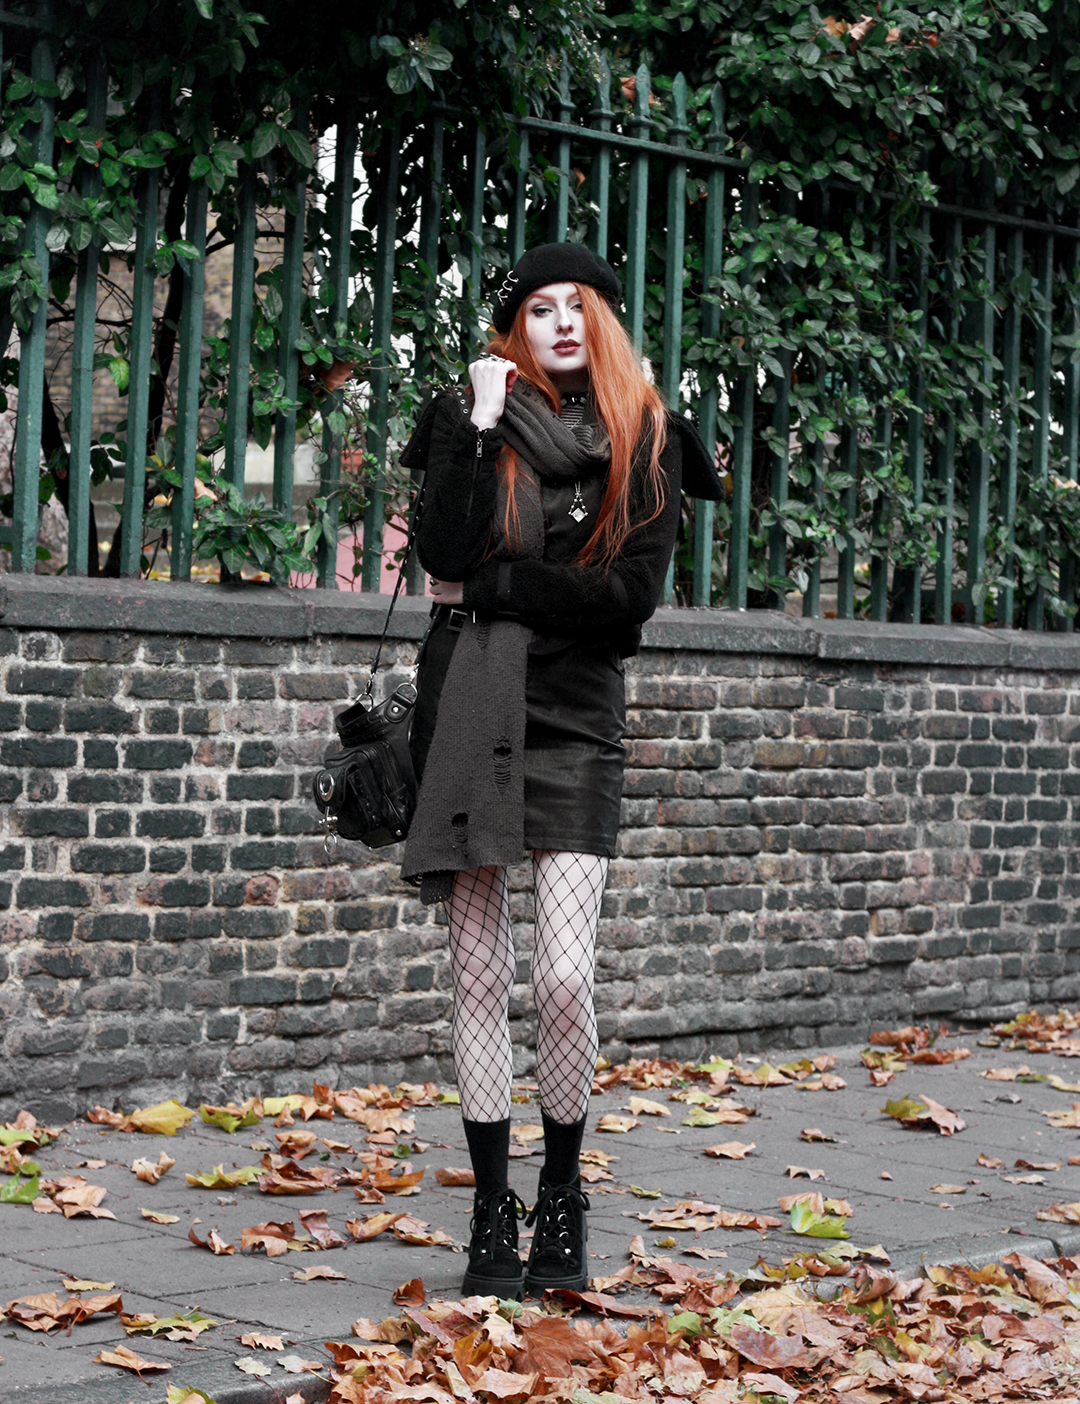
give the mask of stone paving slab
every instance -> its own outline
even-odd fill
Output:
[[[591,1187],[590,1248],[593,1273],[613,1272],[625,1263],[628,1240],[640,1232],[648,1248],[711,1270],[745,1272],[761,1257],[770,1263],[817,1244],[788,1230],[675,1233],[676,1248],[656,1249],[662,1234],[636,1215],[689,1197],[783,1219],[777,1198],[811,1187],[852,1202],[851,1241],[867,1247],[881,1242],[902,1274],[916,1273],[921,1262],[986,1262],[1016,1249],[1039,1256],[1080,1251],[1080,1228],[1037,1221],[1036,1212],[1054,1202],[1080,1200],[1080,1167],[1067,1166],[1068,1155],[1080,1153],[1080,1132],[1051,1128],[1039,1112],[1080,1100],[1045,1085],[989,1082],[977,1074],[998,1065],[1074,1077],[1068,1060],[978,1047],[969,1034],[956,1040],[975,1055],[958,1065],[911,1067],[885,1089],[871,1087],[856,1048],[834,1049],[846,1087],[836,1092],[736,1087],[731,1094],[757,1111],[743,1126],[683,1127],[686,1109],[661,1090],[640,1093],[670,1108],[670,1118],[646,1117],[627,1135],[597,1134],[599,1115],[628,1107],[629,1088],[593,1097],[586,1143],[619,1157],[610,1167],[616,1183]],[[251,1329],[281,1334],[304,1357],[323,1358],[322,1341],[348,1336],[353,1319],[394,1314],[393,1289],[413,1277],[422,1277],[431,1298],[458,1296],[465,1258],[461,1252],[407,1245],[388,1236],[330,1252],[215,1256],[190,1244],[187,1232],[197,1218],[200,1237],[212,1227],[237,1245],[243,1228],[265,1220],[298,1220],[300,1209],[326,1208],[330,1225],[344,1234],[344,1219],[373,1212],[347,1189],[301,1197],[264,1196],[251,1186],[230,1192],[188,1188],[184,1172],[259,1163],[257,1144],[274,1144],[270,1122],[230,1136],[196,1121],[174,1138],[127,1135],[80,1121],[38,1156],[48,1176],[76,1172],[105,1187],[115,1222],[36,1214],[27,1206],[0,1205],[0,1304],[31,1292],[62,1291],[61,1274],[117,1282],[126,1310],[171,1314],[197,1305],[221,1323],[193,1345],[125,1335],[116,1317],[94,1318],[66,1336],[45,1337],[0,1321],[0,1398],[13,1404],[124,1404],[165,1400],[164,1379],[205,1389],[220,1404],[262,1404],[298,1392],[312,1401],[326,1397],[326,1381],[285,1374],[270,1353],[248,1351],[237,1339]],[[413,1162],[428,1169],[420,1194],[386,1202],[448,1232],[460,1246],[467,1240],[472,1191],[435,1185],[435,1169],[469,1163],[456,1108],[417,1108],[415,1135],[434,1144]],[[887,1098],[923,1092],[962,1114],[969,1126],[953,1137],[906,1129],[880,1112]],[[171,1363],[169,1375],[140,1380],[92,1361],[99,1349],[125,1342],[143,1356]],[[1043,1185],[1010,1186],[1002,1178],[1019,1158],[1062,1162]],[[163,1146],[178,1162],[155,1187],[138,1181],[128,1167],[140,1155],[155,1161]],[[359,1150],[367,1149],[365,1128],[339,1118],[309,1126]],[[542,1155],[512,1161],[511,1183],[531,1203]],[[757,1149],[741,1162],[707,1158],[704,1147],[728,1140],[754,1141]],[[271,1364],[274,1376],[265,1382],[245,1377],[232,1362],[254,1352]],[[323,1264],[345,1273],[346,1281],[295,1282],[293,1270]],[[727,1252],[706,1264],[681,1253],[695,1242]],[[786,1177],[789,1164],[823,1169],[827,1178],[813,1182]],[[176,1225],[157,1226],[139,1216],[142,1207],[180,1215]],[[838,1138],[836,1144],[802,1142],[798,1131],[813,1125]],[[539,1122],[536,1101],[514,1107],[515,1122]],[[980,1150],[1003,1159],[1003,1171],[987,1171],[974,1163]],[[965,1185],[965,1195],[934,1194],[938,1182]],[[662,1191],[661,1199],[637,1199],[629,1186]],[[100,1169],[78,1168],[79,1160],[106,1159]],[[352,1165],[352,1156],[334,1154],[326,1163]],[[773,1063],[806,1054],[772,1052]]]

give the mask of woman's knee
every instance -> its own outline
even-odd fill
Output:
[[[536,980],[534,986],[534,995],[538,1011],[556,1014],[591,1006],[593,998],[593,982],[591,970],[585,970],[569,960],[553,962]]]

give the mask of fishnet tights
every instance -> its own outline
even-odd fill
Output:
[[[566,1124],[580,1120],[587,1110],[598,1046],[593,1000],[596,929],[608,865],[607,858],[581,853],[538,851],[533,856],[536,905],[536,934],[532,981],[538,1017],[537,1074],[542,1108],[551,1120]],[[505,869],[484,868],[457,874],[448,906],[451,960],[454,984],[453,1047],[463,1115],[470,1120],[490,1122],[509,1117],[512,1069],[508,1008],[515,967]]]

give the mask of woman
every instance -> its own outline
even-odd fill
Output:
[[[712,465],[690,424],[667,413],[614,313],[623,290],[611,267],[582,246],[568,243],[536,247],[523,256],[496,295],[490,350],[469,368],[471,391],[448,391],[429,408],[403,457],[409,467],[426,467],[425,499],[416,542],[420,560],[432,578],[435,619],[422,653],[411,743],[422,784],[401,871],[420,884],[424,901],[446,901],[454,988],[454,1055],[476,1191],[465,1292],[512,1296],[587,1285],[585,1209],[578,1163],[598,1046],[593,1000],[596,929],[608,865],[616,850],[622,784],[625,695],[622,659],[637,652],[642,628],[659,601],[676,536],[682,485],[699,497],[720,495]],[[525,1207],[507,1184],[512,1063],[507,1010],[515,969],[505,869],[530,851],[534,867],[536,922],[533,980],[538,1020],[536,1066],[545,1135],[545,1159],[530,1223],[536,1230],[523,1279],[516,1226]]]

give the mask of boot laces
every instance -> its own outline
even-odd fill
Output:
[[[526,1210],[525,1205],[511,1189],[490,1191],[475,1206],[470,1226],[472,1242],[481,1254],[489,1255],[501,1248],[516,1252],[517,1242],[517,1220],[524,1217]]]
[[[527,1226],[536,1225],[533,1251],[537,1254],[552,1250],[568,1257],[573,1257],[582,1245],[581,1222],[581,1211],[590,1209],[588,1197],[575,1186],[546,1186],[525,1221]]]

